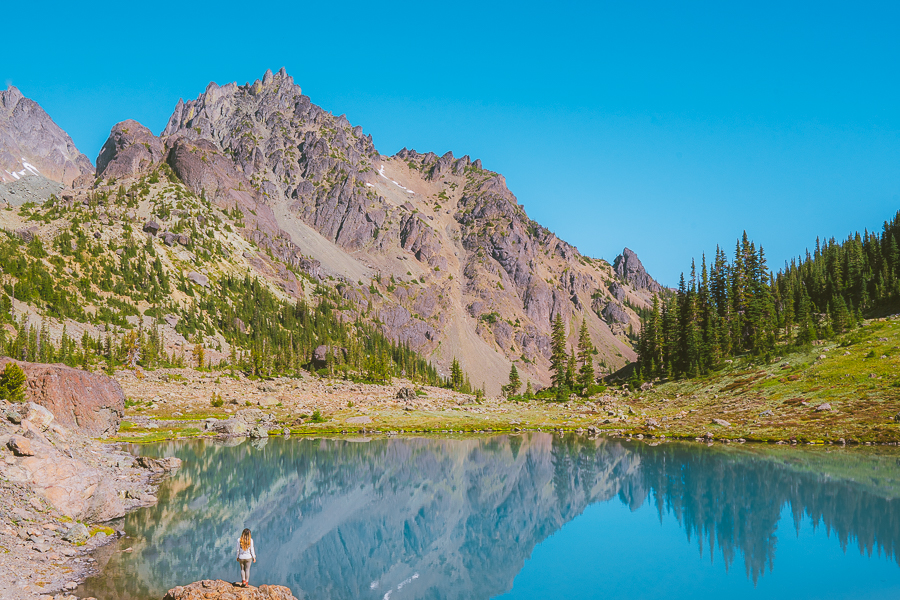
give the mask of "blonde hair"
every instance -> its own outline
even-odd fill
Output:
[[[240,545],[243,550],[247,550],[250,546],[251,540],[251,533],[250,529],[245,528],[242,533],[240,539]]]

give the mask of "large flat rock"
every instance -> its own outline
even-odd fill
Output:
[[[168,591],[163,600],[297,600],[287,587],[274,585],[262,585],[258,587],[250,586],[243,588],[232,583],[219,580],[203,580],[184,586],[178,586]]]

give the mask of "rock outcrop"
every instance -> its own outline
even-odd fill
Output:
[[[105,437],[115,434],[124,414],[124,394],[118,382],[108,376],[88,372],[58,364],[46,364],[15,361],[5,357],[0,357],[0,369],[4,368],[7,362],[16,362],[25,372],[28,383],[28,394],[31,401],[48,409],[62,426],[79,431],[87,435]]]
[[[12,451],[14,458],[0,463],[0,477],[9,481],[28,485],[34,492],[52,505],[61,513],[73,519],[92,522],[107,521],[125,515],[125,507],[108,473],[83,461],[69,452],[66,443],[71,437],[71,433],[51,422],[41,425],[41,421],[34,423],[26,419],[19,419],[13,433],[4,434],[0,427],[0,442]],[[7,419],[14,423],[18,420],[11,417],[7,410]],[[28,410],[40,416],[42,411]]]
[[[627,283],[637,289],[644,290],[654,293],[661,291],[662,287],[649,275],[643,266],[636,253],[626,247],[621,254],[615,258],[613,265],[615,273]]]
[[[82,176],[92,177],[94,169],[87,157],[77,150],[73,141],[36,102],[23,96],[17,88],[10,86],[7,90],[0,92],[0,183],[17,181],[27,177],[41,175],[47,179],[69,185]]]
[[[96,171],[98,176],[109,179],[114,178],[137,177],[148,173],[157,165],[164,160],[166,151],[162,141],[147,128],[134,120],[127,120],[114,126],[109,137],[98,155]]]
[[[243,588],[235,584],[221,580],[203,580],[184,586],[179,586],[169,590],[162,600],[297,600],[288,588],[283,586],[271,585],[250,586]]]

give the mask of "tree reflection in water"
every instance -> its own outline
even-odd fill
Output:
[[[234,543],[243,527],[251,527],[260,557],[252,575],[256,581],[288,585],[298,597],[330,599],[383,598],[393,589],[396,598],[470,599],[489,598],[507,591],[536,545],[584,511],[588,504],[616,499],[635,510],[651,500],[661,517],[670,513],[705,552],[721,551],[728,568],[741,556],[748,577],[755,581],[776,562],[776,529],[784,505],[790,505],[797,529],[804,515],[835,534],[843,548],[854,542],[862,553],[881,552],[896,561],[900,531],[900,468],[896,454],[858,449],[835,452],[765,447],[732,447],[671,443],[654,446],[621,440],[530,434],[466,439],[392,439],[359,443],[348,440],[271,440],[267,443],[203,440],[161,444],[143,449],[147,454],[179,456],[185,466],[161,486],[158,505],[127,516],[124,528],[131,537],[107,551],[102,575],[82,586],[78,595],[110,599],[160,598],[171,587],[203,578],[235,579]]]

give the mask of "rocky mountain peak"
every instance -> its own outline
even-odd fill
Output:
[[[617,276],[636,289],[644,290],[654,293],[660,292],[663,287],[649,275],[635,252],[626,247],[620,255],[616,257],[613,264],[613,268]]]
[[[16,87],[10,86],[7,90],[0,92],[0,183],[9,183],[31,176],[41,175],[50,180],[69,185],[81,176],[92,177],[94,169],[89,159],[77,150],[73,141],[35,101],[25,97]]]
[[[5,109],[10,110],[14,109],[23,96],[19,89],[14,86],[10,85],[7,90],[0,92],[0,105]]]
[[[580,255],[577,249],[529,218],[501,174],[485,169],[479,159],[405,149],[392,156],[381,155],[361,127],[312,103],[283,68],[251,83],[210,84],[192,101],[179,100],[163,132],[157,137],[135,120],[116,124],[97,159],[97,191],[135,183],[147,184],[149,174],[171,172],[189,192],[241,217],[240,234],[274,260],[271,272],[260,263],[257,267],[293,297],[306,294],[291,273],[303,273],[340,294],[348,320],[369,319],[389,338],[428,356],[443,375],[457,358],[475,383],[496,394],[515,362],[522,377],[539,387],[549,382],[550,322],[560,314],[573,339],[580,324],[585,321],[604,369],[615,369],[634,356],[630,332],[640,326],[634,307],[647,305],[651,293],[660,289],[629,249],[617,260],[615,270],[605,261]],[[241,251],[237,259],[257,260],[251,251]],[[150,196],[170,193],[148,184]]]

